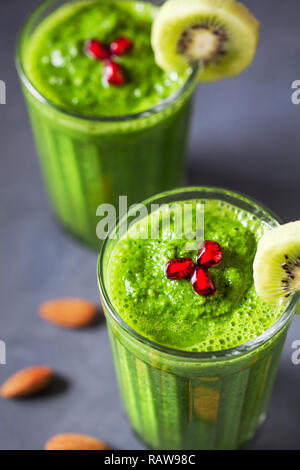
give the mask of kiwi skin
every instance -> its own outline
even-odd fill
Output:
[[[181,72],[187,68],[191,61],[187,54],[183,54],[179,44],[182,39],[182,34],[190,30],[195,26],[208,29],[214,34],[223,34],[226,38],[217,57],[213,57],[208,60],[202,60],[199,75],[199,81],[215,81],[240,74],[253,61],[259,40],[259,23],[244,5],[234,0],[167,0],[159,10],[153,23],[152,34],[152,44],[157,64],[165,70]]]

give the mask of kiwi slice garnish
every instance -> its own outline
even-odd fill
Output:
[[[214,81],[239,74],[252,62],[257,48],[259,33],[259,23],[244,5],[234,0],[167,0],[159,10],[153,23],[152,34],[152,45],[158,65],[165,70],[181,72],[194,62],[200,62],[199,80],[204,81]]]
[[[300,221],[286,224],[265,233],[259,242],[253,268],[254,270],[254,280],[257,293],[267,302],[272,305],[277,305],[283,301],[287,301],[291,296],[300,291]]]

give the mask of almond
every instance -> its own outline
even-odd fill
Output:
[[[27,396],[32,395],[44,389],[49,385],[51,380],[53,376],[53,372],[49,367],[41,366],[34,366],[22,370],[18,372],[12,376],[1,386],[0,391],[0,395],[4,398],[12,398],[23,397]]]
[[[109,448],[106,444],[96,438],[87,435],[81,434],[77,434],[73,433],[71,434],[64,434],[56,435],[49,439],[45,446],[45,450],[108,450]]]
[[[59,299],[47,302],[41,305],[38,310],[41,317],[47,321],[63,328],[79,328],[86,327],[92,324],[97,314],[98,309],[96,305],[88,300],[76,298],[67,298],[63,299]]]

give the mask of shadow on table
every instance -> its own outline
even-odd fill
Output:
[[[40,400],[45,399],[55,398],[57,396],[66,392],[70,389],[71,383],[70,379],[63,376],[59,374],[55,373],[54,377],[53,377],[50,385],[46,389],[31,396],[25,397],[21,397],[16,400],[20,401],[24,401],[28,402]]]

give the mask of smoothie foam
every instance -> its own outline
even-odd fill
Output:
[[[164,268],[169,259],[190,256],[195,260],[196,252],[187,253],[185,249],[188,238],[175,239],[174,214],[176,218],[176,207],[171,213],[171,223],[169,227],[161,228],[158,239],[143,239],[140,234],[147,229],[151,217],[152,223],[157,219],[161,220],[165,217],[169,217],[170,205],[132,226],[125,237],[118,242],[111,256],[109,272],[109,294],[115,308],[121,317],[130,327],[143,336],[159,344],[181,350],[203,352],[224,350],[243,344],[260,335],[274,324],[283,312],[270,307],[257,296],[254,288],[252,267],[258,241],[266,228],[260,220],[253,215],[229,204],[217,200],[193,201],[194,209],[197,202],[204,202],[204,239],[217,241],[223,249],[223,263],[209,271],[217,290],[216,296],[206,297],[197,295],[187,280],[173,281],[166,278]]]
[[[184,85],[189,74],[188,70],[180,76],[176,73],[166,73],[156,65],[150,41],[152,23],[157,8],[152,3],[129,1],[99,1],[95,0],[70,4],[61,7],[49,16],[36,30],[27,49],[25,70],[34,86],[49,100],[69,111],[92,116],[117,116],[141,112],[153,107],[171,95]],[[125,84],[118,87],[109,85],[103,78],[103,62],[92,59],[84,53],[84,42],[96,37],[104,44],[109,44],[118,37],[128,37],[135,45],[128,54],[114,59],[123,66],[125,73]]]

